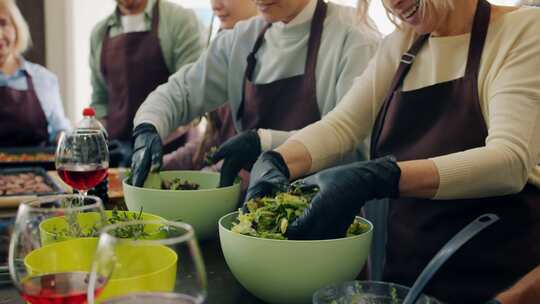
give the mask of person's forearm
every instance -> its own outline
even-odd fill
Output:
[[[499,294],[496,299],[503,304],[533,304],[540,303],[540,265],[520,280],[511,288]]]
[[[401,170],[401,175],[399,184],[400,196],[403,197],[426,198],[431,198],[436,195],[439,184],[439,174],[434,162],[430,160],[415,160],[411,161],[397,162]]]
[[[312,160],[308,150],[303,144],[298,141],[291,140],[280,146],[274,151],[280,153],[288,167],[290,175],[289,179],[292,180],[305,176],[309,172],[311,165]]]

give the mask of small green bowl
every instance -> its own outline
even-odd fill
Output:
[[[74,237],[59,233],[56,231],[63,231],[67,230],[69,225],[68,222],[64,216],[60,216],[47,219],[40,223],[40,234],[43,246],[57,242],[74,239]],[[96,212],[77,213],[77,222],[79,223],[81,230],[85,235],[89,235],[94,227],[98,224],[101,216]],[[147,225],[143,228],[146,235],[144,238],[149,239],[154,239],[162,236],[162,232],[159,225]],[[165,221],[162,217],[144,212],[142,214],[142,220],[151,221]],[[124,211],[117,211],[120,213],[126,213],[131,219],[140,212]],[[113,211],[109,210],[105,210],[105,215],[108,219],[112,218]],[[99,235],[94,235],[92,236],[96,237]]]
[[[199,240],[209,239],[217,236],[219,218],[226,214],[235,210],[239,201],[241,190],[240,180],[230,187],[218,188],[220,177],[219,173],[200,171],[162,171],[159,176],[164,180],[170,180],[178,178],[199,184],[200,190],[163,190],[139,187],[135,187],[127,183],[127,179],[123,181],[123,191],[126,204],[129,210],[137,211],[142,207],[144,211],[161,216],[168,220],[185,222],[192,225]]]
[[[104,290],[99,294],[98,301],[135,292],[171,292],[174,288],[176,277],[178,256],[174,251],[164,245],[120,245],[116,248],[117,262],[113,275],[107,283]],[[78,271],[85,272],[90,272],[98,240],[97,238],[78,238],[55,243],[37,249],[28,254],[24,259],[25,266],[29,274],[33,276],[49,273],[74,272]],[[139,263],[143,259],[152,263]]]
[[[239,213],[233,212],[222,217],[219,221],[219,231],[221,246],[228,266],[236,278],[246,289],[259,298],[269,303],[282,304],[311,303],[312,294],[322,287],[331,284],[354,280],[362,270],[370,250],[373,227],[370,222],[362,218],[357,218],[371,226],[370,230],[360,235],[338,239],[313,241],[278,240],[258,238],[235,233],[230,230]]]

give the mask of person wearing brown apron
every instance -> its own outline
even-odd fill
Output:
[[[62,132],[70,129],[70,123],[65,117],[59,92],[58,81],[55,75],[40,65],[25,60],[22,55],[29,45],[30,38],[26,24],[17,5],[13,1],[0,2],[0,124],[0,147],[31,147],[44,146],[50,143],[54,144]]]
[[[425,199],[404,198],[393,200],[390,205],[385,280],[411,286],[423,267],[452,236],[474,219],[485,213],[493,213],[501,216],[501,221],[477,237],[453,256],[440,270],[426,288],[426,292],[450,303],[477,303],[508,287],[540,262],[540,251],[533,245],[540,243],[540,191],[532,185],[528,185],[519,193],[501,197],[436,201]],[[380,112],[373,131],[372,159],[391,154],[401,161],[429,158],[484,146],[488,131],[480,107],[477,78],[483,48],[490,21],[490,4],[484,0],[479,0],[470,40],[465,76],[458,79],[408,92],[401,92],[400,87],[411,65],[405,62],[400,65],[389,95]],[[415,57],[430,35],[422,35],[406,54]]]
[[[134,184],[142,183],[150,168],[160,169],[158,139],[163,138],[175,127],[209,110],[213,110],[229,102],[235,127],[239,132],[268,127],[271,132],[295,130],[315,121],[331,110],[342,95],[350,86],[355,76],[360,74],[375,49],[377,39],[358,30],[357,25],[343,21],[342,16],[348,8],[318,0],[279,0],[269,3],[255,2],[260,15],[240,23],[231,30],[218,36],[199,60],[189,67],[178,72],[144,102],[135,117],[135,150],[140,146],[140,154],[135,153],[133,159]],[[355,61],[357,65],[347,64]]]
[[[372,132],[371,161],[354,163],[324,170],[301,181],[307,187],[317,186],[320,190],[302,216],[288,226],[287,236],[294,239],[321,239],[341,237],[367,200],[392,198],[389,213],[389,230],[384,280],[410,286],[430,260],[449,239],[469,223],[484,213],[498,214],[502,220],[484,231],[463,247],[442,267],[427,286],[424,292],[448,303],[482,303],[507,288],[540,263],[540,189],[535,182],[538,159],[532,159],[531,176],[521,190],[505,190],[510,194],[493,195],[498,189],[496,183],[483,186],[491,191],[483,194],[471,194],[472,198],[448,199],[434,199],[433,176],[439,177],[437,169],[425,164],[435,164],[435,159],[484,148],[489,141],[487,124],[480,106],[479,80],[481,59],[485,52],[487,29],[500,30],[502,21],[512,25],[516,31],[505,33],[507,38],[520,37],[509,41],[512,46],[538,45],[536,36],[528,30],[532,23],[539,24],[539,13],[531,9],[505,12],[498,6],[499,19],[490,23],[491,6],[486,0],[478,0],[472,8],[472,27],[463,77],[406,91],[402,90],[403,82],[421,49],[427,45],[430,34],[421,34],[403,56],[374,122]],[[358,132],[364,135],[369,124],[357,119],[369,117],[362,110],[369,112],[374,108],[362,105],[366,100],[353,99],[373,85],[365,79],[359,79],[358,84],[365,80],[369,85],[353,89],[344,105],[318,123],[299,132],[292,140],[274,151],[263,153],[253,167],[247,197],[265,195],[273,188],[280,188],[291,180],[331,165],[331,160],[350,147],[350,143],[360,139],[350,133]],[[515,112],[506,116],[512,120],[520,107],[530,102],[533,123],[539,109],[528,89],[537,92],[540,88],[525,80],[516,83],[523,95],[508,88],[515,96],[506,98],[515,101]],[[414,23],[420,15],[418,1],[401,2],[394,1],[395,5],[409,3],[399,8],[404,19]],[[516,63],[524,66],[511,67],[527,73],[527,64],[533,66],[540,62],[532,52]],[[510,52],[509,58],[523,53],[508,51],[504,43],[494,46],[491,41],[487,60],[493,60],[498,50]],[[534,141],[526,148],[534,156],[538,138],[533,134],[528,134],[525,141]],[[499,71],[499,77],[535,79],[533,75],[516,73],[511,77]],[[490,136],[501,136],[500,130],[490,129]],[[490,111],[501,110],[500,106],[492,102]],[[316,150],[321,141],[329,151]],[[518,120],[506,128],[518,129]],[[528,122],[527,111],[523,111],[521,119]],[[462,169],[456,164],[454,175]],[[495,169],[500,164],[487,164]],[[343,142],[334,138],[346,138]],[[453,4],[464,6],[471,3]]]
[[[159,85],[167,81],[170,74],[163,56],[158,35],[159,15],[159,1],[157,1],[152,11],[152,23],[150,31],[124,33],[110,38],[110,26],[106,29],[103,43],[101,57],[101,71],[107,84],[108,98],[108,107],[106,121],[106,127],[109,138],[124,141],[130,141],[133,127],[133,119],[137,110],[147,96]]]
[[[90,106],[95,109],[97,118],[104,123],[110,139],[131,150],[132,120],[139,106],[150,93],[159,85],[165,82],[172,73],[197,59],[203,50],[204,44],[201,37],[202,33],[198,19],[193,11],[167,0],[117,0],[117,5],[114,12],[95,26],[91,36],[90,66],[91,72],[92,94]]]
[[[220,187],[231,186],[242,168],[249,171],[261,152],[261,146],[259,136],[255,130],[260,128],[287,131],[298,130],[316,121],[320,120],[321,116],[317,102],[315,73],[325,17],[326,17],[327,5],[324,1],[318,1],[312,22],[309,40],[304,74],[286,78],[265,84],[254,84],[253,79],[253,74],[257,63],[256,54],[264,42],[264,36],[266,32],[273,24],[268,24],[259,35],[252,50],[247,59],[247,67],[245,72],[243,97],[237,115],[241,122],[244,130],[252,130],[240,134],[223,144],[213,156],[215,162],[225,159],[221,170]],[[241,153],[237,153],[239,149],[242,149]]]

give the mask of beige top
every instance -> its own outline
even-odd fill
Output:
[[[520,191],[527,181],[540,187],[540,125],[540,8],[521,8],[500,16],[492,21],[487,35],[479,72],[479,90],[481,107],[489,132],[485,146],[439,157],[433,158],[440,176],[440,185],[435,199],[474,198],[508,194]],[[376,55],[362,75],[356,79],[351,90],[347,93],[337,107],[320,121],[300,131],[290,139],[304,143],[312,157],[312,172],[331,166],[342,159],[346,153],[370,134],[373,123],[386,94],[402,53],[408,49],[415,37],[411,32],[395,31],[384,40]],[[470,34],[448,37],[431,37],[418,55],[402,86],[404,91],[416,89],[458,78],[464,76]]]

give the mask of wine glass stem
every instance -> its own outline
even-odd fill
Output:
[[[88,194],[88,190],[79,190],[78,193],[79,191],[79,196],[80,202],[79,200],[80,206],[82,206],[84,205],[84,199]]]

